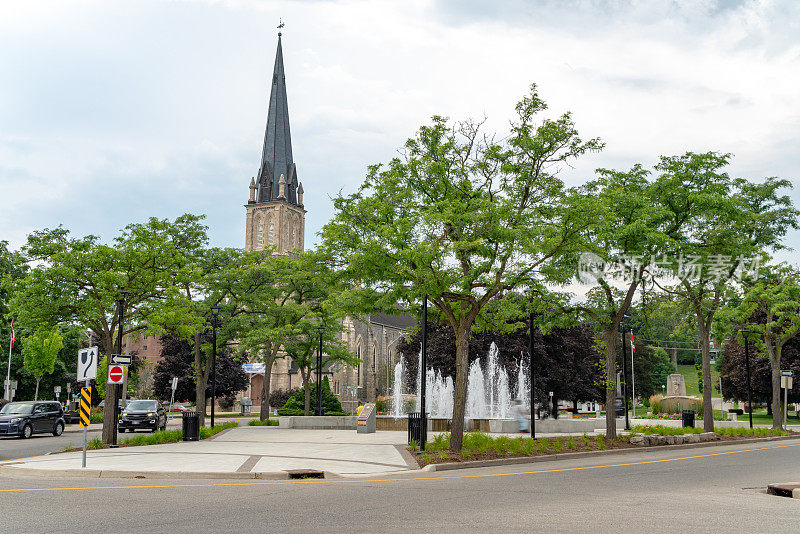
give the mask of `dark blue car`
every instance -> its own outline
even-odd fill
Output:
[[[22,438],[29,438],[35,433],[50,433],[55,436],[60,436],[63,432],[65,425],[62,406],[58,402],[50,401],[27,401],[23,402],[11,402],[0,408],[0,435],[16,435]]]

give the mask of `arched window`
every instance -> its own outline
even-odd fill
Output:
[[[264,228],[263,219],[259,214],[258,219],[256,237],[257,245],[257,249],[262,249],[264,244]]]
[[[270,219],[269,226],[268,235],[268,239],[267,241],[269,245],[273,245],[275,241],[275,234],[274,223],[272,219]]]
[[[360,343],[357,347],[357,356],[359,360],[359,362],[357,368],[357,375],[356,379],[357,385],[361,385],[361,368],[362,364],[361,359],[361,347]]]
[[[297,229],[296,225],[293,225],[292,232],[292,240],[293,248],[298,250],[299,246],[297,238]]]

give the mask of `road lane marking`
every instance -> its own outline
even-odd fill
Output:
[[[506,473],[491,473],[462,475],[403,477],[384,479],[314,479],[263,481],[218,483],[175,484],[102,486],[0,489],[0,493],[87,490],[131,489],[154,489],[177,488],[212,487],[262,486],[269,485],[361,483],[422,481],[427,480],[438,480],[469,479],[540,474],[633,466],[682,461],[709,457],[729,455],[800,446],[800,443],[763,447],[733,451],[720,452],[673,458],[591,466],[584,466]]]

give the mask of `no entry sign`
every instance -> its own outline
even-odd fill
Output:
[[[123,382],[124,370],[122,365],[109,365],[108,370],[108,378],[107,382],[114,384],[120,384]]]

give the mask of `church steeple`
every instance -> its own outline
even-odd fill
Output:
[[[295,164],[293,163],[286,85],[281,38],[279,31],[277,49],[272,79],[266,129],[261,164],[257,180],[258,184],[257,203],[280,200],[280,179],[285,175],[285,201],[294,205],[298,205],[297,194],[298,183]]]

